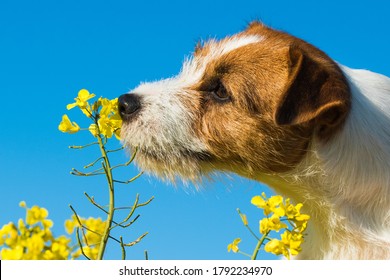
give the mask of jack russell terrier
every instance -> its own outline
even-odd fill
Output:
[[[123,123],[121,136],[125,145],[131,150],[139,149],[136,160],[141,169],[172,180],[179,176],[185,180],[198,181],[205,175],[218,171],[235,173],[248,178],[266,183],[278,192],[298,202],[304,202],[306,212],[312,216],[308,226],[306,241],[298,258],[309,259],[390,259],[390,78],[365,70],[354,70],[335,62],[319,49],[304,41],[283,32],[274,30],[258,22],[252,22],[245,31],[219,41],[211,40],[196,47],[192,57],[185,61],[180,73],[175,77],[151,83],[143,83],[128,94],[120,96],[118,103]]]

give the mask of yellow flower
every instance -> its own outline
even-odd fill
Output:
[[[77,132],[81,129],[80,128],[77,123],[73,122],[71,122],[69,118],[65,113],[62,118],[62,120],[59,125],[58,128],[61,132],[67,133],[71,133],[72,134]]]
[[[42,221],[43,230],[42,231],[42,236],[45,242],[47,242],[53,239],[53,237],[52,233],[50,229],[53,225],[53,221],[49,220],[50,219],[46,219]]]
[[[20,245],[18,245],[11,249],[9,248],[3,248],[1,251],[1,259],[4,260],[21,260],[23,256],[23,247]]]
[[[21,235],[26,235],[26,234],[28,235],[27,231],[28,233],[28,231],[26,226],[23,220],[24,219],[19,219],[18,222],[18,229]]]
[[[120,136],[121,132],[122,121],[121,119],[119,120],[115,119],[116,117],[116,115],[115,115],[110,118],[111,127],[112,126],[113,128],[113,132],[115,137],[119,140],[121,140]],[[119,116],[118,114],[118,118],[120,118]]]
[[[111,125],[111,123],[108,117],[104,115],[101,115],[98,121],[99,129],[101,134],[105,136],[107,138],[111,138],[113,134],[113,128]]]
[[[310,219],[310,216],[306,214],[298,214],[294,219],[295,229],[299,231],[299,232],[303,232],[307,227],[308,220]]]
[[[99,98],[101,103],[101,107],[102,107],[99,113],[101,115],[99,116],[108,117],[108,115],[112,113],[113,105],[111,101],[106,98]]]
[[[77,251],[72,252],[71,257],[72,260],[79,258],[82,254],[81,250],[79,249],[75,250]]]
[[[3,245],[4,243],[8,246],[11,247],[15,245],[18,241],[18,232],[16,227],[14,223],[10,222],[2,227],[0,231],[0,245]]]
[[[64,224],[66,232],[69,234],[72,234],[74,230],[74,228],[78,226],[78,222],[75,219],[74,215],[73,214],[72,219],[68,220],[66,220]]]
[[[44,248],[45,243],[41,236],[37,235],[39,234],[34,234],[26,241],[27,253],[31,254],[33,259],[39,259],[39,256],[42,252]]]
[[[36,206],[27,209],[26,203],[22,201],[19,206],[26,208],[26,221],[19,219],[17,225],[11,222],[3,226],[0,230],[0,246],[2,246],[0,254],[2,259],[15,259],[30,260],[53,259],[64,260],[69,258],[73,250],[70,244],[71,240],[63,235],[55,239],[50,229],[53,225],[52,221],[46,218],[48,215],[48,211],[44,208]]]
[[[115,109],[118,113],[118,98],[116,98],[111,100],[110,100],[112,108],[114,108],[113,110],[115,114]]]
[[[293,232],[285,231],[284,233],[280,235],[281,239],[282,240],[274,239],[273,239],[266,244],[264,248],[266,252],[269,252],[274,254],[277,255],[283,254],[287,259],[290,259],[290,255],[296,255],[301,251],[301,247],[300,247],[303,241],[303,237],[302,234]]]
[[[52,259],[61,260],[67,260],[70,254],[70,249],[69,244],[71,240],[68,238],[64,236],[60,236],[53,242],[51,247]]]
[[[265,193],[262,193],[262,196],[256,196],[251,199],[251,203],[259,208],[265,209],[263,208],[267,207],[266,196],[265,198]]]
[[[94,111],[98,111],[101,106],[102,97],[99,97],[97,101],[95,101],[92,105],[92,110]]]
[[[78,92],[78,96],[73,100],[77,101],[73,103],[67,105],[67,109],[69,110],[77,106],[81,109],[87,109],[89,106],[88,100],[96,96],[94,95],[96,94],[90,94],[88,90],[84,89],[83,89]]]
[[[111,138],[114,135],[120,141],[120,135],[122,123],[122,120],[120,116],[118,111],[117,98],[112,100],[105,98],[100,98],[92,106],[93,110],[96,111],[101,110],[97,113],[98,119],[97,126],[95,122],[89,126],[89,130],[94,137],[97,137],[98,134],[100,134],[107,138]]]
[[[83,239],[83,243],[88,245],[84,247],[90,247],[89,251],[91,260],[97,258],[97,251],[95,257],[95,251],[91,249],[95,247],[99,248],[100,242],[105,228],[106,222],[100,218],[93,218],[91,217],[87,219],[79,217],[80,221],[83,226],[89,230],[83,230],[85,234],[82,234]],[[74,214],[71,219],[65,221],[65,228],[67,233],[69,234],[73,233],[74,230],[79,224]],[[81,251],[72,254],[72,258],[76,258],[81,255]]]
[[[308,220],[310,219],[310,216],[306,214],[301,214],[300,211],[303,206],[303,204],[302,203],[298,203],[298,204],[294,206],[294,205],[290,203],[290,199],[286,199],[285,204],[282,205],[283,210],[284,209],[286,217],[292,222],[294,223],[295,227],[299,232],[302,232],[306,229]]]
[[[24,208],[28,207],[26,205],[26,202],[25,201],[21,201],[19,204],[20,207]]]
[[[231,244],[228,244],[228,248],[227,246],[228,252],[233,251],[235,253],[237,253],[239,250],[238,243],[242,242],[241,241],[241,239],[240,238],[236,238]]]
[[[294,219],[295,216],[300,214],[300,209],[301,209],[303,205],[302,203],[298,203],[298,204],[294,206],[294,205],[290,203],[290,199],[288,197],[285,202],[282,206],[283,210],[284,209],[286,217],[289,219]]]
[[[268,199],[267,198],[264,192],[263,192],[261,196],[256,196],[251,199],[251,203],[259,208],[263,209],[264,210],[264,214],[267,216],[272,213],[274,213],[280,216],[284,216],[284,212],[283,208],[279,207],[283,204],[283,200],[282,196],[276,195],[278,196],[273,196]]]
[[[53,225],[53,221],[48,219],[45,220],[44,221],[43,219],[42,224],[45,229],[47,228],[51,228]]]
[[[281,241],[284,243],[287,248],[288,246],[291,255],[296,255],[301,251],[301,247],[300,247],[303,241],[303,237],[302,234],[293,232],[286,231],[282,234],[281,235]]]
[[[82,248],[84,249],[83,250],[86,255],[92,260],[96,260],[98,255],[99,249],[99,247],[97,246],[92,247],[86,246]]]
[[[29,209],[27,209],[26,223],[29,225],[34,225],[34,224],[44,220],[48,215],[48,211],[44,208],[41,208],[37,206],[34,206]]]
[[[280,217],[278,215],[274,214],[269,218],[263,218],[260,222],[260,233],[265,234],[266,234],[270,231],[274,231],[278,232],[280,230],[284,228],[287,228],[287,225],[284,223],[280,221]]]
[[[110,122],[114,132],[116,131],[114,130],[120,130],[120,129],[122,125],[122,120],[117,110],[116,111],[115,113],[110,116]]]
[[[91,217],[82,222],[86,227],[92,231],[87,230],[85,235],[86,239],[87,239],[86,244],[92,245],[99,244],[101,240],[102,235],[104,231],[106,222],[99,218],[93,218]]]
[[[122,125],[122,121],[118,112],[117,99],[109,100],[104,98],[101,102],[103,108],[100,110],[98,123],[101,134],[110,139],[114,134],[120,140],[120,129]]]
[[[280,255],[282,254],[289,258],[289,254],[288,251],[283,242],[277,239],[273,239],[267,243],[264,248],[265,251],[276,255]]]

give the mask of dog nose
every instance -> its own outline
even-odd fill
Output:
[[[141,105],[140,100],[140,96],[136,94],[122,94],[118,99],[118,108],[120,115],[123,120],[129,119],[132,116],[140,109]]]

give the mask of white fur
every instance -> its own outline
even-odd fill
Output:
[[[307,157],[296,170],[283,177],[284,182],[270,183],[276,188],[300,201],[304,200],[305,206],[312,215],[309,225],[308,239],[300,258],[319,259],[390,259],[390,78],[365,70],[355,70],[341,66],[350,86],[352,95],[352,109],[342,130],[330,141],[325,144],[314,142]]]
[[[123,124],[122,131],[122,138],[124,142],[130,149],[139,148],[145,153],[151,154],[164,165],[160,167],[152,167],[161,177],[173,180],[175,176],[174,170],[186,177],[198,168],[197,163],[188,158],[186,164],[187,170],[182,168],[186,160],[183,155],[187,150],[200,153],[206,149],[202,142],[195,135],[191,126],[192,112],[186,109],[180,97],[191,93],[181,88],[176,79],[167,79],[156,82],[142,84],[133,91],[142,96],[142,109],[136,119],[130,123]],[[151,162],[138,155],[138,163],[142,169],[147,170]]]

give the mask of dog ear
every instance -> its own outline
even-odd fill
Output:
[[[325,137],[344,120],[349,110],[350,104],[350,95],[348,85],[341,71],[326,55],[319,52],[324,57],[310,57],[306,54],[297,46],[292,46],[288,48],[289,73],[285,89],[277,105],[274,117],[276,124],[281,125],[294,125],[314,122],[318,135]]]

